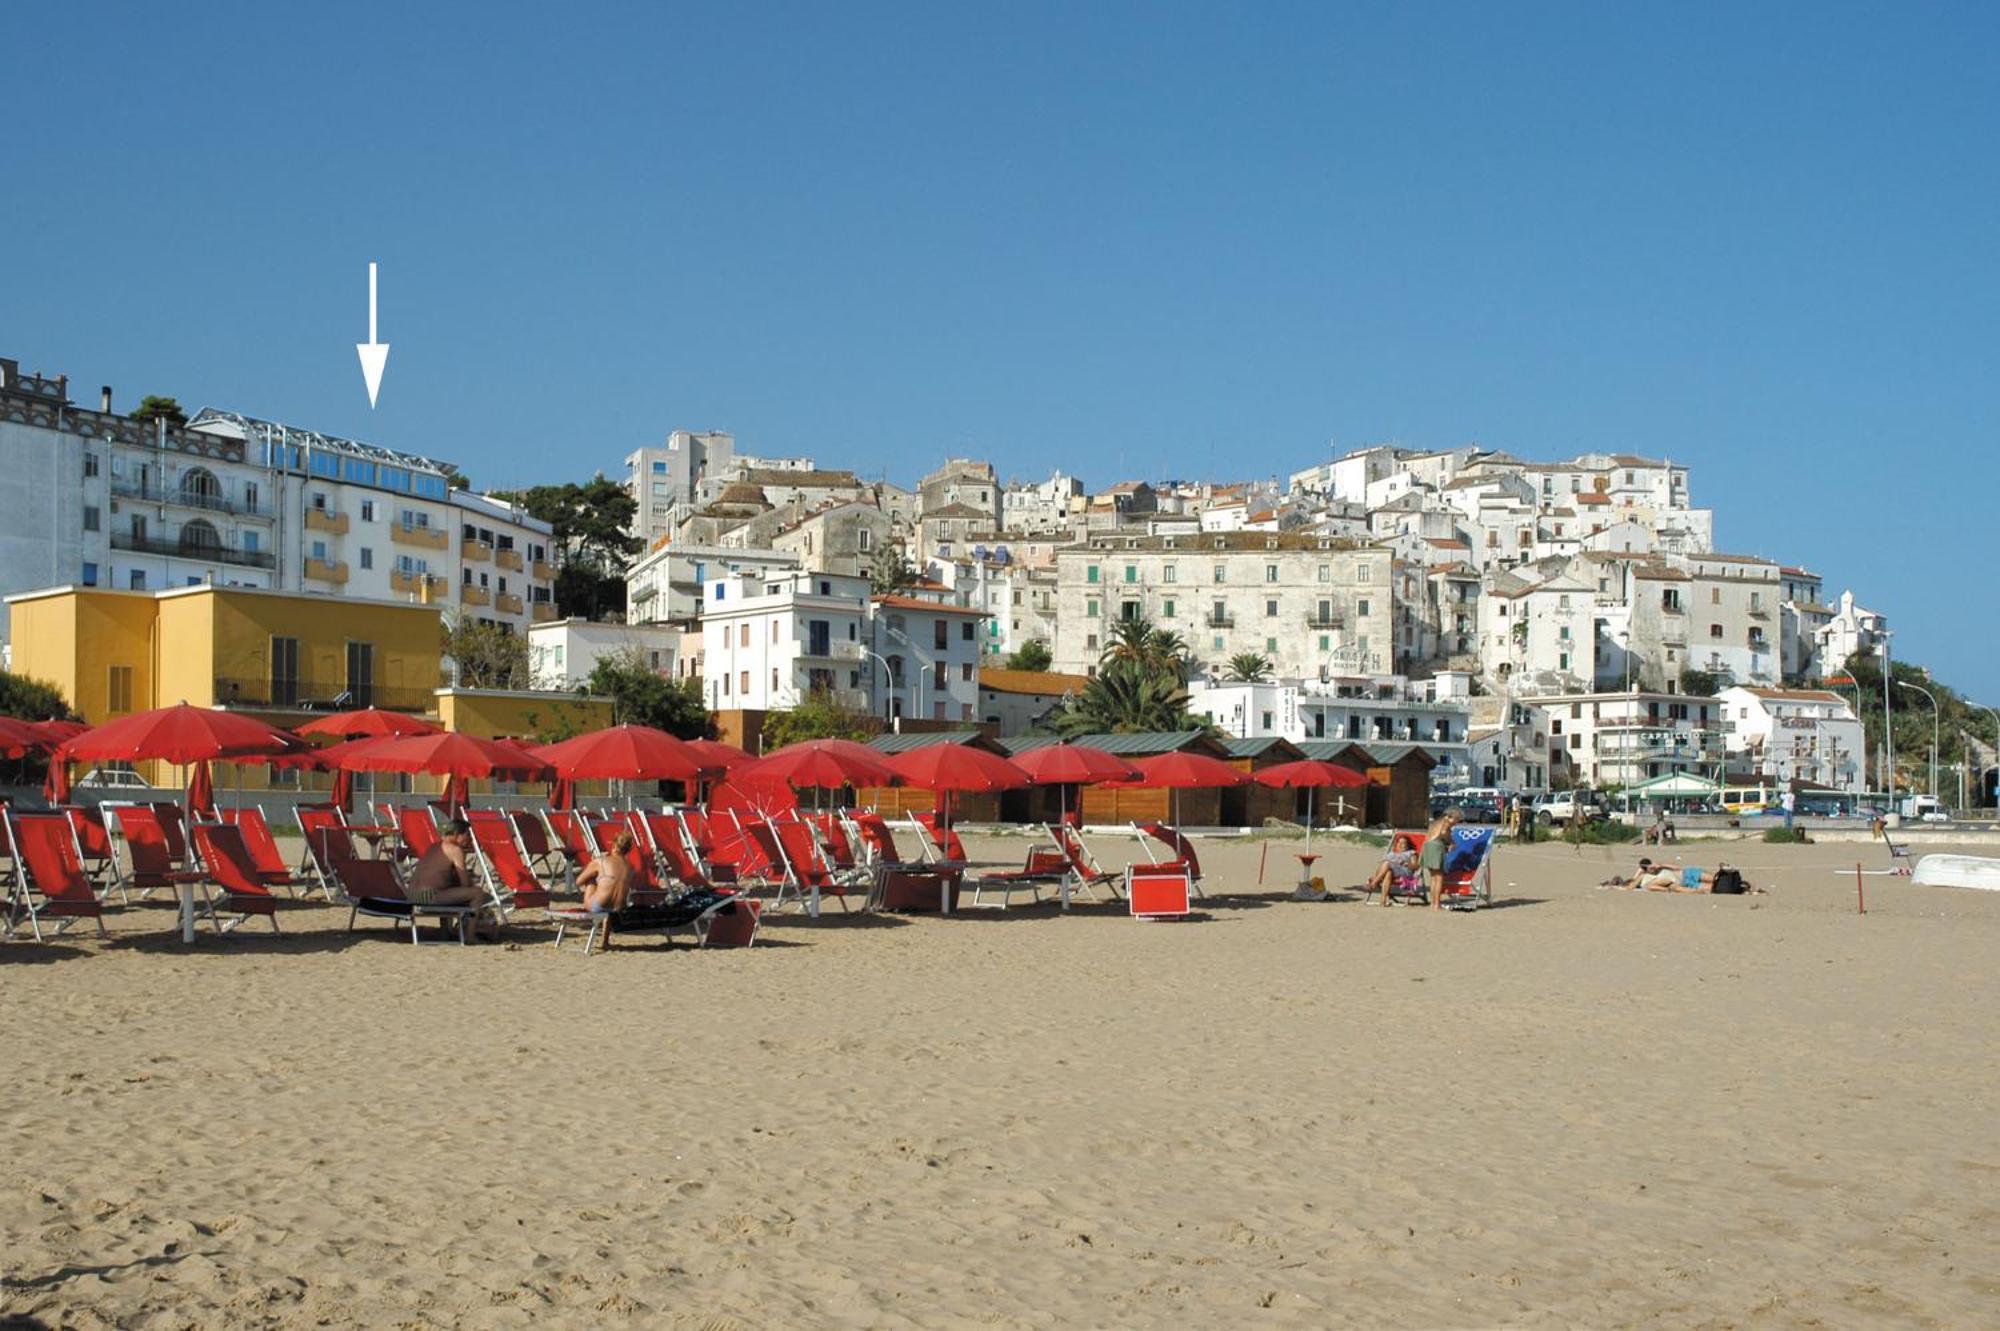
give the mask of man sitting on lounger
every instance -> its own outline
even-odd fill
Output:
[[[468,824],[462,818],[451,818],[441,829],[439,842],[424,853],[409,872],[405,891],[412,902],[442,905],[480,905],[487,900],[487,894],[476,882],[467,860],[474,842]],[[474,915],[474,926],[483,937],[497,937],[497,925],[483,910]]]

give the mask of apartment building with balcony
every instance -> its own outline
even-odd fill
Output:
[[[1230,532],[1164,536],[1099,535],[1056,552],[1055,670],[1092,674],[1117,620],[1142,618],[1185,639],[1196,661],[1216,673],[1236,654],[1257,653],[1271,660],[1273,678],[1316,681],[1391,673],[1394,660],[1394,554],[1388,549],[1330,537],[1268,532]]]
[[[1408,685],[1380,684],[1326,685],[1270,682],[1196,681],[1190,685],[1189,710],[1236,738],[1280,737],[1296,743],[1311,740],[1352,740],[1368,744],[1416,743],[1444,769],[1438,780],[1462,779],[1470,757],[1470,709],[1464,701],[1425,697]]]
[[[924,587],[902,594],[874,596],[871,606],[872,651],[883,669],[884,711],[889,718],[908,717],[940,721],[974,721],[979,707],[978,669],[983,654],[980,629],[987,612],[960,603],[956,593],[940,587]]]
[[[877,667],[867,654],[872,641],[869,585],[866,578],[791,569],[743,572],[712,577],[705,587],[700,623],[705,703],[713,710],[786,711],[820,692],[855,710],[876,711],[870,672]]]
[[[625,574],[627,594],[626,621],[633,624],[658,623],[692,626],[701,618],[709,585],[741,575],[776,574],[798,570],[803,566],[798,555],[767,550],[685,542],[672,538],[662,538],[627,567]]]
[[[1627,693],[1586,692],[1514,699],[1514,705],[1526,711],[1530,723],[1514,742],[1528,744],[1530,761],[1546,757],[1546,777],[1551,787],[1630,785],[1656,777],[1685,772],[1718,780],[1725,757],[1722,706],[1716,698],[1673,693],[1635,691]]]
[[[1848,700],[1832,690],[1733,686],[1717,692],[1729,771],[1785,783],[1795,780],[1821,787],[1842,790],[1863,789],[1864,731]]]

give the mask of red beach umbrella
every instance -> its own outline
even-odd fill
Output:
[[[1221,761],[1198,753],[1177,750],[1140,759],[1134,765],[1140,776],[1138,785],[1173,789],[1173,823],[1179,826],[1178,791],[1182,789],[1233,787],[1248,783],[1249,779],[1245,774]]]
[[[1031,784],[1029,776],[1011,761],[977,748],[955,743],[938,743],[889,758],[889,765],[908,785],[931,789],[937,796],[937,809],[940,827],[951,827],[951,795],[958,792],[982,793],[1018,788]]]
[[[48,739],[35,725],[12,717],[0,716],[0,756],[11,757],[20,757],[31,751],[48,745]]]
[[[625,724],[581,735],[565,741],[537,748],[533,752],[547,761],[559,777],[569,779],[675,780],[695,781],[706,766],[687,742],[655,728]]]
[[[687,747],[695,753],[705,771],[723,772],[756,761],[753,756],[734,746],[718,741],[706,739],[685,740]]]
[[[1060,785],[1061,817],[1066,824],[1069,816],[1069,787],[1111,781],[1137,781],[1138,773],[1134,767],[1104,750],[1086,745],[1059,743],[1025,751],[1013,757],[1014,764],[1028,774],[1036,785]]]
[[[1255,782],[1276,788],[1304,788],[1308,790],[1307,831],[1307,847],[1310,851],[1313,826],[1313,808],[1316,790],[1320,788],[1364,789],[1369,783],[1366,776],[1351,769],[1331,763],[1317,760],[1302,760],[1273,766],[1252,775]]]
[[[318,717],[298,727],[296,733],[301,735],[328,736],[346,740],[374,737],[397,737],[440,733],[443,728],[426,719],[408,714],[371,707]]]
[[[434,734],[353,742],[337,761],[338,767],[350,771],[384,771],[439,774],[448,778],[443,800],[448,808],[457,809],[465,802],[465,781],[474,776],[513,780],[546,780],[550,770],[547,761],[508,741],[487,740],[456,732],[442,732]]]
[[[66,742],[60,752],[74,761],[131,761],[154,759],[185,765],[210,759],[279,754],[297,750],[302,742],[290,734],[240,713],[180,705],[136,713],[100,725]]]
[[[44,746],[52,748],[88,731],[91,727],[84,722],[65,719],[51,719],[29,723],[29,728],[42,737]]]
[[[730,773],[732,780],[756,779],[781,780],[790,786],[837,789],[848,786],[886,786],[894,784],[898,775],[876,751],[854,741],[835,739],[796,742]]]

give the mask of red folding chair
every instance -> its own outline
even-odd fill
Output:
[[[547,827],[536,813],[525,809],[517,809],[509,813],[516,839],[529,864],[540,875],[560,872],[564,858],[552,843]]]
[[[1128,864],[1125,886],[1130,913],[1135,919],[1184,919],[1191,914],[1192,877],[1187,867],[1177,863]]]
[[[295,892],[300,887],[311,887],[312,880],[297,873],[286,863],[265,815],[258,805],[221,809],[222,820],[238,829],[260,880],[268,886],[287,888]]]
[[[207,881],[221,891],[220,908],[238,917],[225,925],[218,919],[216,899],[204,890],[207,915],[219,934],[234,930],[256,914],[269,918],[274,933],[279,932],[275,899],[262,878],[239,828],[231,823],[195,823],[191,828],[193,848]]]
[[[1146,838],[1150,838],[1169,848],[1172,859],[1163,861],[1155,859],[1155,863],[1187,868],[1193,894],[1206,900],[1201,888],[1202,872],[1197,852],[1190,838],[1176,828],[1158,821],[1134,826],[1142,847],[1151,859],[1153,854]]]
[[[432,820],[431,807],[404,806],[397,810],[397,827],[403,849],[412,858],[420,858],[442,841],[437,823]]]
[[[1060,896],[1063,909],[1067,910],[1073,891],[1103,889],[1115,900],[1119,897],[1124,876],[1122,872],[1106,870],[1100,866],[1077,830],[1064,822],[1048,826],[1054,841],[1068,863],[1068,872],[1061,886]]]
[[[116,857],[109,830],[101,808],[72,806],[63,810],[69,817],[74,825],[86,872],[104,893],[117,885],[121,894],[121,900],[126,900],[122,886],[118,884]]]
[[[487,810],[471,810],[465,815],[472,834],[476,854],[495,905],[504,912],[520,909],[547,909],[553,897],[553,889],[535,874],[516,838],[512,820],[504,813]]]
[[[201,874],[178,868],[172,853],[171,835],[155,804],[109,805],[109,815],[125,848],[127,864],[120,879],[123,887],[139,891],[142,897],[155,889],[177,890],[181,884],[201,881]]]
[[[41,923],[45,917],[56,923],[51,933],[59,935],[80,919],[94,920],[100,937],[109,937],[103,923],[104,909],[87,875],[72,820],[62,813],[16,814],[0,808],[0,820],[7,823],[7,842],[13,847],[18,870],[12,887],[6,934],[11,937],[25,913],[37,942],[44,940]]]

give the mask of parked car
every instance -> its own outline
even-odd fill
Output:
[[[1580,806],[1583,819],[1591,821],[1602,820],[1606,815],[1591,791],[1566,791],[1553,793],[1535,802],[1532,808],[1535,819],[1542,825],[1567,824],[1576,816]]]
[[[76,787],[111,789],[130,791],[151,791],[155,788],[136,772],[121,768],[94,768],[75,783]]]
[[[1502,818],[1502,807],[1497,799],[1487,796],[1470,796],[1457,799],[1456,804],[1463,822],[1481,824],[1498,824]]]

